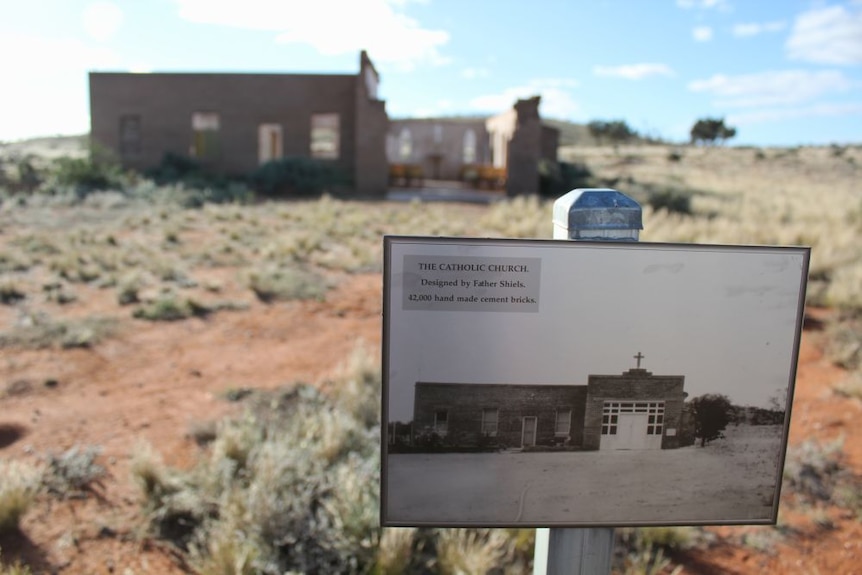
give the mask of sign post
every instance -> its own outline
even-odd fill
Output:
[[[641,206],[631,198],[614,189],[575,189],[556,200],[553,207],[553,239],[608,241],[639,241],[639,231],[643,229]],[[614,528],[538,528],[536,532],[536,539],[534,551],[534,575],[602,575],[610,573],[613,554]]]

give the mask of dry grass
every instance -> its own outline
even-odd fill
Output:
[[[442,575],[456,575],[478,573],[487,573],[499,565],[504,564],[510,547],[509,538],[506,532],[502,530],[486,529],[446,529],[440,530],[436,539],[437,555],[436,563],[438,572]]]
[[[18,461],[0,459],[0,535],[18,529],[21,519],[34,502],[42,481],[42,471],[37,467]]]
[[[232,301],[286,305],[294,298],[323,298],[329,286],[345,274],[381,271],[383,234],[532,238],[551,238],[551,202],[523,197],[488,206],[346,201],[333,198],[253,205],[209,204],[194,210],[182,207],[197,204],[185,189],[141,181],[122,191],[79,197],[37,195],[3,201],[0,210],[0,309],[6,321],[0,344],[19,347],[94,346],[117,331],[135,313],[148,320],[182,320],[237,306]],[[207,445],[204,459],[191,471],[168,469],[153,450],[136,452],[132,464],[152,533],[181,547],[200,573],[274,573],[289,569],[357,571],[368,567],[381,574],[424,570],[432,563],[439,572],[526,571],[529,563],[515,533],[483,530],[381,530],[377,527],[380,361],[361,348],[324,388],[326,396],[304,385],[280,394],[250,394],[247,416],[189,431]],[[862,149],[805,148],[780,150],[645,147],[597,148],[563,150],[566,158],[585,163],[597,179],[635,197],[645,206],[643,240],[724,244],[805,244],[813,247],[808,303],[862,310],[862,193],[859,186]],[[822,497],[851,510],[861,508],[859,491],[848,485],[827,445],[789,456],[787,484],[790,496],[819,503]],[[664,552],[706,543],[686,530],[642,531],[627,558],[629,572],[646,573],[669,568]],[[858,366],[858,330],[846,317],[830,336],[836,343],[832,356],[849,367]],[[689,197],[692,214],[685,215],[649,207],[649,192],[657,190]],[[42,479],[33,479],[0,513],[16,526]],[[748,545],[770,547],[781,531],[763,529],[748,536]],[[838,393],[859,398],[857,378],[835,389]],[[110,319],[101,319],[88,310],[105,308]],[[209,304],[214,291],[231,300]],[[0,494],[10,491],[12,483],[0,480]]]

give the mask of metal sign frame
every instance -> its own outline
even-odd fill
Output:
[[[801,333],[810,248],[800,247],[747,246],[388,236],[384,238],[383,371],[381,466],[381,524],[385,526],[514,527],[605,527],[631,525],[775,524],[776,520]],[[726,436],[700,447],[687,445],[691,399],[711,394],[726,396],[735,407]],[[601,437],[613,433],[640,433],[648,427],[653,440],[630,445],[662,445],[660,450],[605,451]],[[716,469],[733,469],[754,445],[768,459],[747,476],[736,471],[732,486],[715,484]],[[536,447],[513,445],[513,420],[537,417]],[[619,411],[619,403],[663,403],[653,414]],[[551,413],[568,411],[572,420],[568,428]],[[617,411],[603,409],[610,400]]]

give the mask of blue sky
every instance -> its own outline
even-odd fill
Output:
[[[690,127],[699,117],[722,117],[738,131],[732,144],[783,146],[862,142],[862,0],[388,0],[42,0],[30,2],[1,0],[0,45],[6,71],[0,97],[0,140],[89,131],[87,70],[156,71],[357,72],[359,50],[366,48],[382,75],[381,92],[391,117],[498,113],[520,97],[542,94],[542,116],[577,121],[622,119],[639,132],[675,141],[687,140]]]

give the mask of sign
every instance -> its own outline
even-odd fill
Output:
[[[766,524],[775,523],[793,393],[810,250],[806,248],[386,236],[384,240],[384,363],[381,519],[384,526],[504,526],[535,527],[710,524]]]

